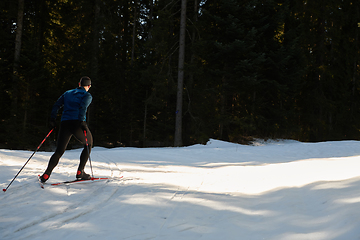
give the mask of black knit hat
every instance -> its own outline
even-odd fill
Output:
[[[85,76],[81,78],[80,81],[80,85],[83,86],[87,86],[91,85],[91,79],[89,77]]]

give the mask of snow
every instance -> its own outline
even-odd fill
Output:
[[[52,153],[39,151],[33,157],[6,192],[0,193],[0,239],[60,239],[124,239],[135,240],[156,239],[161,240],[195,239],[216,240],[220,239],[233,240],[244,239],[299,240],[360,239],[360,141],[342,141],[311,143],[305,143],[289,140],[277,140],[265,141],[258,139],[251,145],[241,145],[212,139],[205,145],[199,145],[177,148],[118,148],[108,149],[97,147],[93,149],[91,156],[94,177],[114,177],[109,181],[104,181],[57,186],[45,185],[45,190],[39,187],[37,175],[42,174]],[[16,151],[0,149],[0,186],[5,189],[32,153],[31,151]],[[48,182],[52,183],[74,179],[79,161],[80,149],[66,151]],[[85,172],[91,172],[89,163]]]

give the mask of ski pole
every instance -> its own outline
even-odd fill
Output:
[[[13,182],[24,168],[26,165],[39,149],[51,133],[53,132],[54,128],[52,128],[46,136],[39,145],[29,158],[23,166],[16,175],[13,179],[5,189],[3,189],[4,192],[8,191],[7,190]]]
[[[86,131],[85,129],[84,132],[86,143],[87,150],[89,157],[89,161],[91,170],[92,178],[94,178],[92,166],[90,154],[88,143]]]

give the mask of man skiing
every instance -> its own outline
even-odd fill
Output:
[[[87,180],[91,179],[90,175],[85,173],[84,170],[85,166],[90,154],[93,143],[92,135],[86,123],[86,115],[87,109],[92,100],[92,95],[88,92],[91,86],[91,79],[86,76],[80,78],[79,87],[68,91],[61,95],[54,105],[51,112],[50,125],[53,129],[56,125],[56,117],[59,109],[63,106],[63,109],[58,137],[56,150],[49,160],[48,166],[44,173],[40,178],[41,182],[44,183],[48,180],[53,170],[59,162],[59,160],[64,153],[71,138],[73,136],[83,144],[84,148],[80,156],[80,163],[76,175],[76,179]],[[88,142],[88,148],[86,144],[86,138]],[[85,135],[84,131],[86,131],[86,137]]]

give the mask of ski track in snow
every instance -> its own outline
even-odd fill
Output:
[[[0,205],[1,208],[9,207],[18,204],[24,203],[24,201],[32,201],[34,196],[32,193],[40,191],[41,192],[40,197],[44,195],[42,191],[58,189],[59,190],[65,190],[68,197],[77,191],[83,190],[81,196],[72,197],[69,202],[70,204],[63,209],[28,220],[22,222],[10,231],[6,228],[2,229],[4,239],[31,239],[35,236],[56,228],[60,228],[65,225],[76,219],[99,209],[103,205],[107,202],[119,191],[120,187],[119,183],[127,180],[123,179],[112,179],[104,181],[85,183],[68,184],[61,186],[52,186],[48,184],[45,184],[45,189],[39,188],[36,178],[36,183],[32,182],[27,182],[22,185],[13,187],[13,185],[11,191],[14,193],[5,195],[1,202],[5,204]],[[121,172],[115,163],[108,163],[108,166],[111,171],[111,177],[115,177],[115,172]],[[43,229],[40,233],[36,229],[41,224]],[[24,229],[28,232],[24,234]],[[31,209],[31,206],[26,207]],[[36,230],[32,230],[33,227]]]

